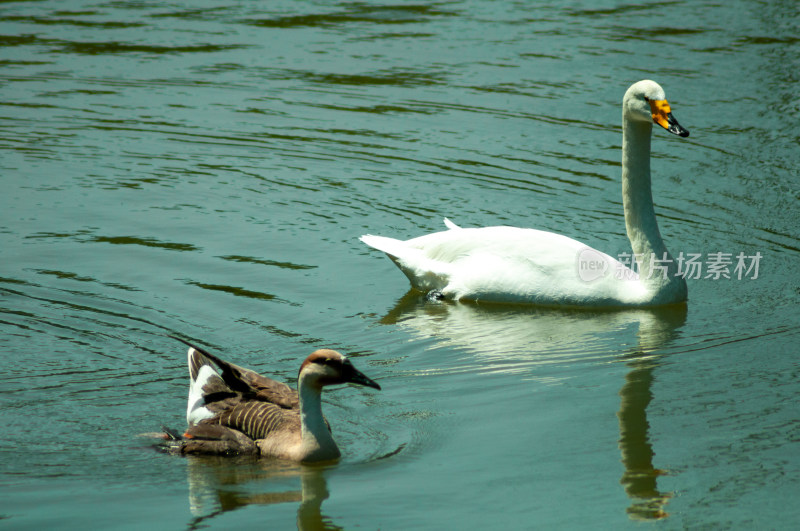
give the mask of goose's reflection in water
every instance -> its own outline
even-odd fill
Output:
[[[630,369],[620,390],[621,404],[618,414],[623,471],[621,483],[632,503],[626,510],[632,519],[659,519],[667,516],[665,506],[672,495],[659,491],[656,484],[658,476],[665,473],[653,466],[654,451],[649,438],[649,426],[646,410],[653,396],[651,388],[655,370],[664,351],[674,340],[686,319],[687,308],[684,304],[652,309],[612,310],[567,310],[534,308],[519,306],[428,301],[419,293],[411,291],[380,321],[410,330],[418,337],[434,339],[436,346],[449,346],[474,354],[484,370],[508,372],[530,371],[532,366],[577,361],[625,361]],[[609,350],[608,346],[620,332],[638,326],[635,343],[629,348]]]
[[[204,527],[206,521],[220,514],[253,504],[262,505],[300,502],[297,511],[297,529],[302,531],[317,530],[341,530],[321,513],[322,502],[329,497],[325,475],[326,465],[303,465],[276,460],[247,457],[236,458],[224,457],[186,456],[189,488],[189,502],[193,519],[189,529]],[[300,490],[295,490],[299,482]]]

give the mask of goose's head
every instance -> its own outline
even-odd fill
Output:
[[[377,383],[356,369],[348,358],[336,351],[328,349],[322,349],[314,352],[305,359],[300,368],[298,378],[300,384],[315,387],[320,389],[325,386],[347,383],[352,383],[374,388],[380,390],[381,388]]]
[[[650,80],[643,80],[634,84],[627,90],[623,99],[623,114],[625,119],[640,122],[655,123],[672,133],[682,137],[689,137],[689,132],[681,126],[672,114],[670,106],[666,99],[664,91],[658,83]]]

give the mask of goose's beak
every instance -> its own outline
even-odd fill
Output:
[[[689,137],[689,131],[682,127],[674,117],[671,112],[669,104],[666,100],[649,100],[653,122],[667,130],[669,132],[682,137]]]
[[[362,373],[350,364],[348,364],[346,372],[343,376],[345,382],[366,386],[379,390],[381,390],[380,385]]]

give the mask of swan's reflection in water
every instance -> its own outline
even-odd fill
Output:
[[[654,452],[648,436],[649,426],[646,413],[647,406],[652,398],[651,386],[653,379],[653,370],[658,364],[652,360],[634,358],[628,364],[632,369],[626,376],[626,380],[620,392],[621,406],[618,415],[620,426],[620,438],[619,442],[624,470],[621,482],[633,503],[628,507],[628,513],[632,519],[659,519],[667,516],[665,506],[672,495],[658,491],[656,478],[664,472],[654,467],[653,462]]]
[[[506,372],[530,371],[531,366],[594,359],[603,362],[624,360],[630,369],[620,390],[621,404],[618,414],[620,434],[619,443],[624,469],[621,482],[632,503],[626,510],[632,519],[657,519],[666,517],[665,505],[672,495],[658,491],[657,477],[664,473],[653,465],[654,452],[649,437],[649,426],[646,410],[653,396],[651,389],[655,371],[666,347],[673,342],[686,319],[687,305],[676,305],[663,308],[603,311],[540,309],[518,306],[431,302],[415,292],[408,292],[380,322],[411,330],[417,337],[434,339],[437,346],[449,346],[475,354],[484,369]],[[608,352],[609,339],[613,344],[621,331],[638,326],[635,343],[629,348]]]
[[[685,322],[687,310],[686,304],[679,306],[656,309],[643,314],[639,324],[638,345],[624,356],[630,369],[625,378],[625,382],[620,392],[621,404],[618,416],[620,427],[620,438],[619,443],[625,472],[620,480],[632,502],[627,511],[631,518],[649,520],[667,517],[665,507],[672,494],[659,492],[656,479],[665,472],[653,466],[654,452],[649,437],[649,426],[646,410],[653,397],[651,388],[654,380],[654,371],[660,365],[661,351],[677,337],[677,331]]]
[[[263,505],[285,503],[299,503],[297,511],[297,528],[302,531],[317,530],[341,530],[321,513],[321,504],[329,495],[324,474],[327,467],[323,465],[303,465],[276,460],[247,457],[238,458],[222,457],[186,456],[188,477],[190,510],[194,518],[189,528],[204,527],[204,522],[220,514],[253,504]],[[295,490],[299,481],[300,490]]]

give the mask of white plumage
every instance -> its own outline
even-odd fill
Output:
[[[630,86],[623,100],[623,124],[622,185],[627,233],[638,264],[638,274],[625,264],[576,240],[563,235],[539,230],[502,226],[479,228],[461,228],[445,218],[447,230],[404,241],[380,236],[366,235],[360,238],[364,243],[387,254],[408,278],[415,289],[427,292],[435,290],[447,298],[571,307],[603,307],[660,305],[685,301],[687,296],[686,284],[659,234],[652,201],[650,177],[650,139],[653,122],[680,136],[689,136],[672,115],[662,88],[653,81],[645,80]]]

